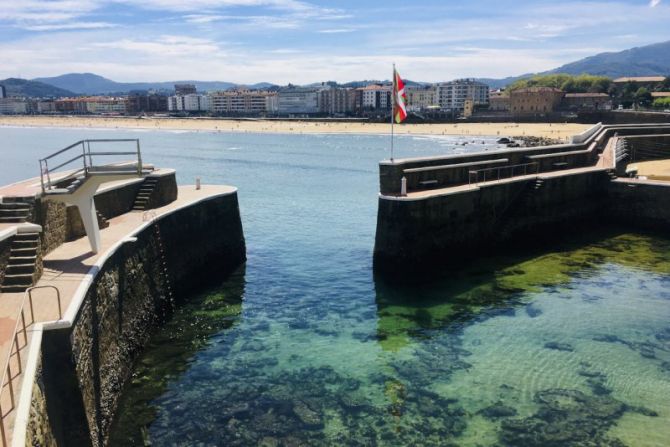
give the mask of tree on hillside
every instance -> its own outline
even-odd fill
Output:
[[[529,79],[524,79],[516,81],[507,88],[508,91],[532,87],[548,87],[560,89],[568,93],[608,93],[612,84],[611,79],[601,76],[597,76],[586,74],[576,76],[565,74],[551,74],[547,75],[541,75],[535,76]]]
[[[662,85],[663,91],[670,91],[670,76],[667,76],[664,81]]]
[[[644,87],[641,87],[635,92],[634,97],[635,103],[643,107],[647,107],[651,104],[652,100],[652,96],[648,89]]]

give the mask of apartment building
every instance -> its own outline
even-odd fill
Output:
[[[7,94],[6,89],[4,85],[0,85],[0,99],[3,99],[7,97]]]
[[[466,100],[471,100],[474,106],[481,105],[487,105],[489,102],[489,88],[486,84],[470,79],[460,79],[454,81],[436,84],[436,95],[438,104],[443,111],[459,112],[463,112]]]
[[[355,109],[356,97],[356,90],[349,88],[341,88],[330,86],[328,86],[319,91],[318,98],[319,112],[322,113],[332,115],[343,115],[353,113]]]
[[[365,87],[359,88],[356,91],[356,108],[360,110],[390,110],[392,103],[392,85],[386,85],[372,84]]]
[[[211,112],[217,114],[255,114],[272,113],[276,111],[276,101],[277,93],[264,91],[254,91],[246,89],[234,89],[226,91],[214,92],[209,94],[209,103]]]
[[[436,108],[438,104],[437,97],[437,90],[435,86],[407,86],[405,90],[407,98],[407,107],[408,111],[419,112]]]
[[[319,113],[318,98],[319,89],[310,87],[297,87],[289,85],[288,87],[280,89],[278,93],[278,113],[284,115],[301,114],[299,115],[310,114],[315,114]]]
[[[210,110],[209,102],[209,98],[207,95],[191,94],[180,96],[175,95],[168,98],[168,111],[173,112],[206,112]]]
[[[24,99],[16,98],[8,98],[0,98],[0,114],[25,114],[30,112],[30,103]]]
[[[197,90],[195,85],[193,84],[175,84],[174,89],[175,87],[175,96],[184,96],[193,94],[197,94]]]

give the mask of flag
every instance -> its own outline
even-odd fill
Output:
[[[393,111],[395,122],[399,124],[404,121],[407,117],[407,112],[406,107],[407,99],[405,91],[405,86],[403,81],[396,70],[394,68],[394,82],[393,86],[394,104],[394,109]]]

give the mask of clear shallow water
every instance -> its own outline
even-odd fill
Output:
[[[373,276],[371,263],[376,213],[377,161],[387,156],[388,138],[372,136],[323,136],[0,129],[5,153],[19,163],[0,166],[2,184],[36,174],[36,158],[83,137],[141,137],[146,161],[177,168],[180,183],[192,183],[197,174],[206,181],[238,185],[249,259],[245,268],[216,288],[193,298],[153,340],[125,394],[112,438],[112,445],[142,445],[145,439],[156,445],[595,445],[664,446],[670,437],[670,242],[661,238],[610,232],[594,234],[552,251],[483,261],[470,270],[446,274],[420,286],[393,286]],[[453,139],[400,137],[398,156],[416,156],[467,150]]]

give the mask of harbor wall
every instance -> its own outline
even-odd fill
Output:
[[[34,385],[43,392],[34,391],[26,439],[54,439],[47,445],[70,446],[105,446],[123,388],[132,373],[133,365],[152,333],[170,317],[176,306],[196,291],[219,282],[246,260],[246,253],[237,197],[236,192],[205,199],[149,222],[130,238],[123,241],[100,267],[85,294],[71,326],[45,330],[42,343],[42,386]]]
[[[415,200],[380,197],[374,260],[376,270],[393,272],[397,271],[428,270],[450,265],[454,266],[510,245],[534,245],[568,236],[585,225],[597,221],[605,205],[602,198],[610,179],[604,170],[584,173],[545,178],[539,186],[535,179],[513,181],[473,188],[467,191]]]

